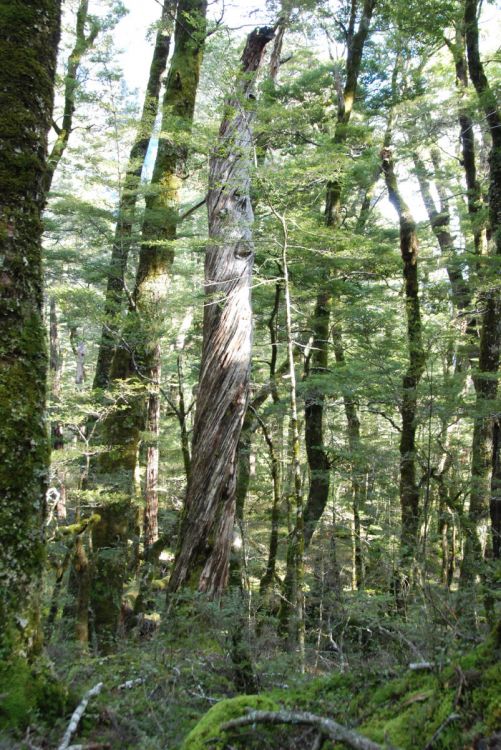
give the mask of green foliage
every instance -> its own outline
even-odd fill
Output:
[[[0,729],[22,729],[31,721],[41,719],[48,724],[65,715],[68,707],[69,699],[68,690],[65,684],[55,676],[47,662],[40,659],[33,664],[28,664],[23,658],[16,658],[10,661],[4,662],[0,667]]]

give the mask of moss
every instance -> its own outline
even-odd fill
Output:
[[[50,666],[42,659],[32,665],[22,658],[14,658],[0,667],[0,729],[20,729],[26,726],[38,714],[44,722],[51,723],[57,718],[65,714],[68,702],[68,692],[66,686],[58,680],[51,671]]]
[[[182,750],[198,750],[223,747],[219,732],[220,724],[243,713],[246,708],[263,708],[274,711],[280,705],[292,710],[307,710],[320,715],[327,716],[343,724],[356,727],[359,732],[377,742],[409,750],[423,746],[442,727],[434,745],[439,750],[450,750],[471,745],[475,738],[489,737],[501,728],[501,663],[496,634],[485,643],[465,655],[439,673],[421,672],[410,672],[389,681],[384,675],[371,673],[367,670],[318,679],[289,690],[274,690],[257,698],[265,703],[256,704],[254,696],[235,699],[218,704],[206,714],[185,741]],[[453,713],[459,717],[444,724]]]
[[[250,695],[228,699],[214,705],[202,718],[186,738],[181,746],[181,750],[218,750],[224,747],[224,739],[221,733],[220,726],[231,719],[244,715],[250,710],[278,710],[279,706],[274,700],[267,696],[259,695]]]

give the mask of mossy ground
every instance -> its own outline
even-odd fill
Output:
[[[319,676],[311,666],[303,676],[298,669],[295,654],[286,654],[266,641],[266,654],[258,644],[254,653],[262,655],[256,666],[262,689],[258,696],[238,696],[231,661],[231,640],[220,620],[211,621],[211,611],[204,610],[198,618],[193,611],[189,628],[184,620],[145,639],[134,635],[122,641],[116,653],[103,657],[76,651],[76,646],[58,642],[48,648],[61,680],[44,682],[25,668],[0,673],[2,695],[7,682],[11,697],[2,705],[4,724],[9,723],[10,734],[0,732],[0,747],[24,749],[23,737],[29,724],[31,743],[40,747],[54,747],[60,741],[73,709],[87,689],[102,681],[105,689],[89,703],[74,742],[107,744],[113,750],[223,750],[227,748],[251,750],[307,750],[315,740],[315,729],[299,727],[246,727],[222,737],[219,725],[252,709],[273,710],[279,708],[305,710],[334,719],[376,741],[404,750],[421,750],[451,714],[459,715],[441,731],[433,747],[440,750],[480,747],[479,738],[489,738],[501,730],[501,650],[494,637],[462,655],[448,656],[435,671],[410,671],[405,663],[384,670],[378,654],[342,672],[338,670]],[[123,683],[140,678],[130,689],[119,688]],[[332,750],[332,744],[325,742],[322,750]]]

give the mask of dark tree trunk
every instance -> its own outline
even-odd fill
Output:
[[[305,507],[305,546],[309,545],[312,535],[328,501],[330,482],[330,468],[323,440],[323,418],[325,397],[321,387],[314,387],[310,398],[307,389],[305,399],[305,438],[310,474],[310,488]],[[368,36],[371,20],[376,4],[376,0],[364,0],[361,16],[357,30],[355,31],[357,4],[354,0],[348,32],[348,45],[345,72],[345,83],[343,91],[339,93],[339,97],[334,145],[341,145],[346,141],[347,129],[354,105],[362,60],[364,46]],[[328,370],[328,343],[329,319],[332,295],[323,288],[317,295],[316,306],[313,321],[314,352],[312,356],[313,363],[312,374]],[[341,179],[329,181],[326,193],[325,220],[326,226],[333,226],[338,222],[341,203]]]
[[[465,56],[465,34],[464,23],[460,21],[456,30],[455,43],[448,43],[454,59],[456,74],[456,85],[459,99],[458,112],[462,159],[462,163],[465,175],[467,190],[467,202],[475,248],[477,255],[485,254],[486,248],[486,228],[482,219],[483,198],[480,183],[477,177],[477,172],[475,154],[475,143],[473,121],[466,102],[468,91],[468,68]]]
[[[416,466],[417,390],[425,365],[425,353],[423,347],[422,338],[418,275],[418,243],[415,224],[410,211],[400,193],[395,175],[391,153],[386,148],[382,153],[382,164],[390,201],[398,213],[400,226],[400,248],[403,265],[409,360],[403,383],[401,410],[402,424],[400,443],[400,496],[402,523],[401,528],[401,569],[399,577],[403,585],[400,589],[400,594],[407,587],[410,562],[415,554],[419,525],[419,489],[416,479]]]
[[[472,448],[471,486],[469,519],[460,583],[462,588],[469,588],[482,573],[483,550],[480,535],[481,529],[487,525],[490,508],[491,478],[493,450],[493,420],[497,390],[497,375],[499,367],[501,342],[501,296],[498,279],[489,277],[484,270],[484,284],[486,289],[482,294],[483,311],[482,316],[478,370],[474,375],[476,394],[476,412]],[[501,117],[496,98],[490,87],[480,58],[478,24],[478,0],[465,0],[464,24],[470,77],[476,90],[480,105],[483,109],[492,141],[492,146],[489,157],[489,217],[493,249],[491,264],[494,275],[498,268],[501,251]]]
[[[253,215],[250,199],[250,183],[253,107],[253,83],[267,44],[273,37],[273,31],[264,27],[249,34],[242,58],[242,68],[235,97],[229,100],[219,134],[219,142],[210,162],[208,205],[210,243],[206,249],[203,348],[193,437],[192,467],[181,528],[179,545],[168,589],[173,593],[187,584],[214,596],[221,594],[227,582],[235,509],[236,451],[247,404],[251,354],[252,319],[250,291],[254,253],[251,230]]]
[[[323,416],[325,399],[324,390],[324,383],[328,370],[329,327],[331,295],[327,292],[318,293],[312,324],[313,332],[313,340],[311,358],[311,366],[307,375],[307,390],[305,394],[305,443],[310,473],[310,485],[304,513],[304,544],[308,547],[317,524],[327,504],[330,484],[330,466],[324,444],[323,429]]]
[[[41,215],[46,199],[44,183],[47,154],[47,134],[51,124],[57,47],[60,23],[60,0],[31,0],[24,3],[0,0],[0,180],[2,187],[0,202],[0,254],[2,261],[0,280],[0,548],[0,656],[7,657],[14,652],[24,653],[37,647],[39,635],[37,602],[44,556],[43,522],[49,455],[49,444],[44,415],[45,409],[47,366],[46,334],[42,316]]]
[[[493,434],[492,473],[491,488],[490,511],[492,535],[492,555],[495,560],[499,560],[501,556],[501,418],[499,417],[494,421]]]

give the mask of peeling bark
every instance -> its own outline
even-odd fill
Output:
[[[219,141],[210,163],[208,206],[210,244],[206,249],[203,349],[193,436],[192,467],[181,528],[179,545],[168,589],[171,593],[188,584],[212,596],[220,596],[227,582],[235,509],[236,451],[247,403],[250,371],[252,322],[250,290],[254,251],[252,236],[253,213],[250,198],[250,186],[254,81],[264,53],[265,46],[273,37],[272,29],[262,28],[250,33],[244,50],[236,93],[227,103],[219,134]]]

